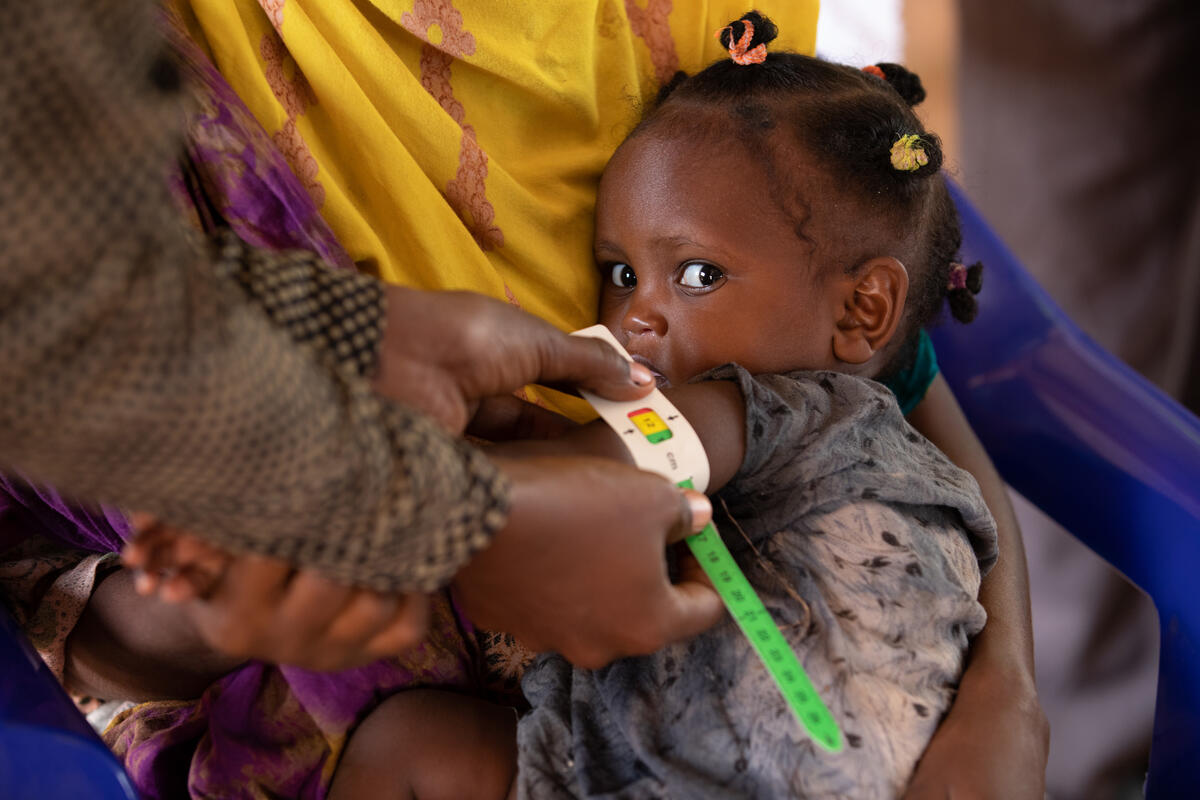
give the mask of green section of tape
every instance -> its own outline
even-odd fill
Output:
[[[800,662],[728,550],[714,526],[710,523],[700,532],[686,538],[687,544],[714,585],[722,600],[757,653],[797,719],[815,743],[825,750],[835,753],[843,749],[843,737],[833,716],[816,691]],[[690,479],[678,484],[684,488],[693,488]]]

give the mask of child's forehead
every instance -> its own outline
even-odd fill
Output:
[[[787,237],[812,249],[819,239],[841,238],[830,229],[843,227],[851,203],[830,173],[804,148],[794,144],[737,136],[738,128],[726,119],[722,131],[708,114],[690,125],[678,118],[668,125],[652,125],[626,140],[610,162],[603,179],[599,201],[602,208],[619,197],[625,206],[664,204],[711,209],[713,218],[768,220],[779,223],[771,226],[778,236]]]
[[[800,200],[810,214],[813,206],[841,202],[843,193],[829,169],[811,151],[787,132],[775,131],[762,135],[743,135],[738,125],[727,115],[715,115],[710,112],[688,119],[680,119],[678,113],[671,122],[657,123],[636,133],[623,143],[606,168],[604,175],[608,182],[637,182],[652,171],[658,179],[694,186],[707,184],[720,193],[743,204],[757,203],[787,206]]]

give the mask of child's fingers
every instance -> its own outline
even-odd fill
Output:
[[[178,603],[198,598],[206,598],[211,594],[235,558],[232,554],[190,534],[181,533],[175,538],[170,557],[174,563],[174,571],[164,578],[158,594],[164,601]]]
[[[146,569],[155,558],[157,549],[165,543],[165,538],[162,534],[162,530],[153,526],[138,533],[131,539],[125,543],[122,549],[122,559],[127,566],[137,569]]]
[[[132,512],[127,515],[131,526],[135,535],[143,534],[160,523],[155,515],[145,512]]]
[[[270,657],[265,648],[277,629],[275,611],[288,586],[292,571],[290,565],[277,559],[246,553],[234,558],[211,591],[207,600],[195,604],[194,614],[206,639],[214,648],[236,657]]]
[[[177,537],[163,526],[156,523],[125,544],[122,550],[122,559],[127,566],[135,570],[136,574],[134,587],[136,592],[144,596],[153,594],[158,590],[164,573],[172,569],[173,559],[172,551]]]
[[[406,598],[394,593],[380,593],[367,590],[355,590],[350,599],[326,630],[324,639],[332,646],[347,648],[361,648],[376,635],[388,626]]]
[[[323,639],[328,629],[351,601],[355,591],[351,586],[333,581],[310,569],[305,569],[297,572],[289,584],[279,604],[276,614],[277,623],[290,640],[300,642],[310,639]]]
[[[177,603],[204,596],[212,589],[233,558],[229,553],[195,536],[164,525],[145,516],[143,530],[123,550],[122,555],[126,565],[136,569],[135,590],[142,595],[158,594],[163,601]]]
[[[366,645],[367,651],[381,657],[398,655],[420,644],[427,635],[430,621],[430,601],[427,595],[412,594],[404,596],[392,622],[381,632],[372,638]]]
[[[191,564],[184,566],[174,573],[164,577],[161,581],[158,590],[159,598],[167,603],[179,604],[195,600],[204,600],[210,595],[221,579],[221,572]]]

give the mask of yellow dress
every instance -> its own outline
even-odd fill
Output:
[[[567,331],[595,322],[599,284],[591,253],[592,215],[596,184],[609,156],[638,120],[659,86],[679,69],[693,73],[726,54],[713,32],[748,10],[743,3],[666,0],[540,0],[522,3],[488,0],[179,0],[181,14],[192,34],[275,141],[358,266],[387,281],[429,289],[469,289],[507,300]],[[818,0],[761,0],[756,6],[779,24],[780,36],[772,48],[813,52]]]

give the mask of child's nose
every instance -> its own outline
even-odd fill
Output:
[[[625,332],[630,336],[653,335],[661,337],[666,333],[668,325],[665,316],[652,306],[645,304],[631,305],[624,317],[622,325]]]

